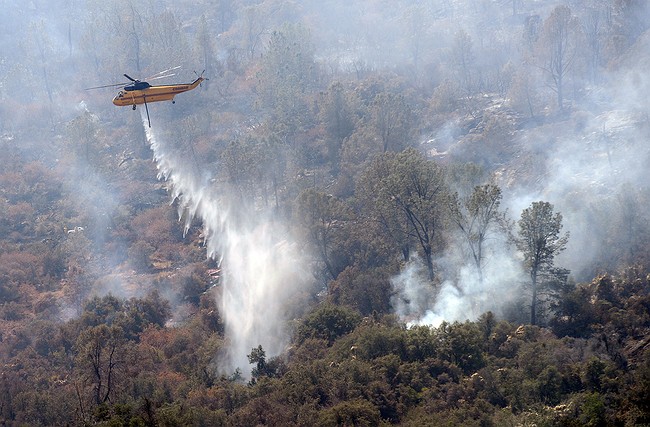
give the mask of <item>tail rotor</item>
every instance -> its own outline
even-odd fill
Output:
[[[196,76],[197,74],[197,79],[201,78],[204,81],[208,81],[209,79],[203,76],[205,72],[205,68],[200,74],[195,71],[194,72]],[[202,87],[202,83],[199,83],[199,86]]]

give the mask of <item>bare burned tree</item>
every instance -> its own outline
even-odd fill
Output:
[[[577,19],[573,16],[570,8],[566,6],[562,5],[556,7],[544,23],[542,34],[539,40],[539,50],[541,59],[541,63],[540,67],[550,76],[551,81],[550,86],[557,96],[557,105],[560,110],[563,110],[564,100],[564,91],[565,81],[577,55],[579,26]]]
[[[476,186],[472,194],[464,200],[452,197],[451,212],[453,220],[459,228],[470,253],[480,281],[482,283],[486,255],[485,250],[486,242],[490,234],[501,224],[505,222],[503,214],[499,208],[502,196],[500,188],[492,184]]]

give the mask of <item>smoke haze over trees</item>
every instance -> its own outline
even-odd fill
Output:
[[[571,0],[287,1],[283,0],[143,1],[5,0],[0,17],[0,418],[7,425],[605,425],[650,424],[650,301],[650,189],[648,185],[650,88],[650,6],[643,0]],[[150,84],[187,83],[203,72],[208,81],[170,102],[150,103],[151,130],[141,112],[111,104],[125,74],[144,80],[164,70],[173,75]],[[84,88],[113,84],[118,87],[88,91]]]

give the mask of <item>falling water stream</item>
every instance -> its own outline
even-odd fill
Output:
[[[262,345],[268,358],[281,353],[288,343],[288,336],[286,328],[286,303],[304,282],[304,275],[301,269],[307,263],[302,262],[296,244],[289,239],[285,226],[263,212],[240,207],[226,191],[203,177],[195,165],[187,162],[173,147],[172,143],[159,137],[154,129],[149,127],[143,113],[143,126],[158,169],[158,179],[167,181],[173,201],[179,205],[179,217],[184,219],[186,232],[194,218],[200,219],[203,225],[208,257],[222,260],[222,273],[221,279],[222,293],[220,311],[225,323],[226,349],[217,361],[217,370],[223,374],[229,374],[239,368],[245,378],[250,371],[247,356],[253,347]]]

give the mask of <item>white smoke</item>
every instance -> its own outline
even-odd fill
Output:
[[[425,267],[421,260],[416,256],[407,263],[399,274],[391,279],[391,282],[394,292],[392,303],[393,308],[403,321],[412,322],[418,319],[427,311],[435,297],[435,289],[429,284],[427,284]]]
[[[223,315],[226,329],[227,347],[225,357],[218,361],[218,371],[227,375],[239,368],[246,378],[249,364],[247,358],[252,348],[262,345],[268,358],[281,353],[288,343],[288,335],[285,330],[285,303],[304,284],[304,276],[301,267],[305,265],[295,244],[288,240],[285,226],[264,213],[240,207],[225,191],[214,185],[204,176],[179,152],[156,136],[153,130],[147,126],[147,117],[143,113],[143,123],[147,140],[151,147],[159,173],[158,178],[168,182],[172,199],[177,201],[179,208],[179,218],[184,218],[186,232],[194,218],[199,218],[203,224],[208,257],[219,257],[223,262],[221,315]]]
[[[460,254],[449,254],[447,259],[438,260],[437,264],[442,267],[439,273],[442,277],[450,277],[437,288],[428,280],[425,267],[419,258],[414,258],[407,264],[400,274],[391,280],[395,293],[392,303],[396,312],[407,325],[429,325],[437,327],[444,321],[448,322],[474,320],[487,311],[491,311],[498,315],[511,302],[516,300],[521,294],[521,286],[524,276],[520,261],[513,257],[503,241],[496,240],[489,242],[486,251],[487,255],[483,272],[483,280],[479,279],[476,268],[472,265],[460,261]]]

